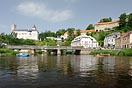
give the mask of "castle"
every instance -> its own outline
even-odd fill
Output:
[[[20,39],[27,39],[38,40],[39,32],[37,30],[35,25],[30,29],[17,29],[15,24],[14,23],[11,27],[11,32],[16,34],[16,37]]]

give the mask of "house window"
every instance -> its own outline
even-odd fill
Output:
[[[31,35],[31,32],[28,34]]]

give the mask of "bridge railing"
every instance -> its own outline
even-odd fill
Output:
[[[64,46],[42,46],[28,45],[8,45],[7,48],[12,49],[82,49],[82,47],[78,47]]]

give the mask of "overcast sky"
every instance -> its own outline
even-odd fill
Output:
[[[30,29],[35,24],[39,32],[43,32],[47,30],[49,30],[55,32],[60,29],[74,28],[77,29],[86,29],[86,27],[90,24],[94,24],[98,22],[101,18],[108,17],[112,17],[113,20],[117,20],[121,13],[128,13],[126,14],[132,13],[132,0],[0,0],[0,33],[10,33],[10,28],[12,24],[16,24],[18,29]]]

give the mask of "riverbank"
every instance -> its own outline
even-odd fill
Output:
[[[19,52],[12,50],[11,50],[4,48],[0,48],[0,56],[4,56],[15,55]]]
[[[132,56],[132,49],[123,49],[121,50],[95,50],[90,52],[91,55],[104,54],[109,54],[113,56]]]
[[[113,56],[132,56],[132,49],[123,49],[121,50],[96,50],[89,52],[91,51],[87,52],[89,51],[85,51],[85,55],[88,54],[92,55],[103,54],[109,54]],[[16,51],[4,48],[0,48],[0,56],[5,56],[9,55],[7,56],[11,55],[15,55],[20,52]],[[36,54],[43,54],[39,52],[40,53],[36,52]],[[81,53],[82,53],[82,52],[81,51]],[[83,53],[84,55],[84,52]]]

